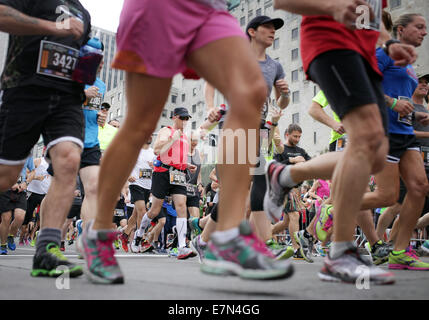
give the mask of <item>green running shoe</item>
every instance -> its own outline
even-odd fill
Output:
[[[268,248],[272,253],[275,257],[276,260],[280,260],[287,259],[293,256],[294,252],[293,248],[289,246],[283,246],[277,243],[274,239],[271,239],[266,242],[266,244]]]
[[[421,246],[421,248],[425,253],[429,253],[429,240],[426,240]]]
[[[333,224],[333,213],[331,213],[331,211],[333,207],[332,205],[323,205],[321,208],[315,224],[315,233],[318,240],[322,242],[326,241],[328,231],[330,230]]]
[[[409,247],[401,253],[396,254],[392,251],[389,256],[388,263],[389,261],[389,269],[404,270],[408,269],[409,270],[414,270],[429,271],[429,264],[422,261],[417,257],[414,251],[411,247]]]
[[[31,276],[36,277],[56,277],[60,276],[64,274],[68,274],[72,277],[76,277],[83,274],[83,270],[82,266],[69,262],[67,258],[62,254],[58,245],[54,243],[49,243],[43,251],[35,255],[33,259],[33,266],[31,272]]]

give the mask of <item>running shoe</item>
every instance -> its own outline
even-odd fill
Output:
[[[22,239],[20,239],[19,244],[19,246],[24,246],[24,240]]]
[[[191,238],[193,239],[197,236],[202,233],[202,230],[199,225],[199,218],[196,217],[192,217],[188,219],[188,221],[191,231]]]
[[[316,221],[314,228],[315,230],[315,234],[318,240],[322,242],[326,241],[327,236],[329,231],[332,228],[333,224],[333,213],[331,213],[331,211],[333,207],[332,205],[322,205],[319,212],[318,213]]]
[[[201,264],[204,258],[204,252],[207,246],[207,244],[203,245],[201,242],[201,235],[197,235],[190,243],[190,246],[193,251],[196,255],[198,255],[199,261]]]
[[[61,240],[60,251],[64,252],[65,250],[65,243],[66,242],[62,241]]]
[[[270,220],[277,223],[280,219],[282,214],[284,202],[286,196],[292,188],[283,188],[279,183],[279,177],[286,165],[280,163],[272,159],[268,164],[267,171],[265,175],[266,180],[267,188],[264,198],[264,210],[267,214]]]
[[[116,230],[108,231],[97,231],[96,239],[90,239],[88,236],[89,229],[93,223],[88,223],[77,242],[77,248],[84,258],[85,259],[87,268],[86,273],[88,277],[92,282],[100,284],[120,284],[124,283],[124,277],[114,255],[115,251],[113,247],[113,243],[119,234]]]
[[[9,235],[7,238],[7,243],[9,250],[14,251],[16,250],[16,246],[15,241],[13,236]]]
[[[154,246],[150,243],[149,242],[145,242],[141,245],[140,252],[143,253],[148,253],[153,251],[154,250]]]
[[[178,248],[171,248],[173,249],[169,249],[168,252],[169,257],[177,257],[178,255]]]
[[[37,239],[39,232],[40,231],[36,231],[34,238],[34,239],[31,240],[30,245],[30,246],[34,247],[36,244]]]
[[[316,251],[321,257],[325,257],[327,254],[326,250],[319,242],[317,245],[316,243],[315,249],[316,247]]]
[[[219,243],[212,239],[208,244],[205,253],[205,258],[201,265],[202,272],[213,275],[235,275],[244,279],[263,280],[283,279],[291,276],[294,271],[292,264],[287,260],[278,261],[268,256],[265,251],[267,251],[265,243],[255,236],[248,222],[244,220],[239,227],[239,235],[226,243]]]
[[[133,241],[132,242],[130,246],[131,252],[135,253],[139,253],[141,252],[141,248],[140,244],[142,239],[143,238],[135,236]]]
[[[310,234],[310,237],[306,237],[305,234],[305,230],[300,230],[302,231],[295,232],[293,235],[295,240],[300,246],[299,251],[300,249],[301,256],[308,262],[312,263],[314,262],[311,256],[313,248],[313,243],[314,239]]]
[[[335,259],[330,258],[329,253],[325,258],[323,268],[318,274],[319,278],[324,281],[344,282],[349,283],[355,283],[361,279],[369,279],[370,283],[377,284],[393,284],[395,281],[394,274],[384,270],[379,267],[372,265],[370,261],[361,257],[356,247],[353,247],[344,252],[341,256]]]
[[[83,270],[82,266],[69,262],[66,257],[62,253],[58,245],[54,243],[49,243],[44,249],[37,254],[34,255],[33,262],[33,266],[31,272],[31,276],[36,277],[56,277],[60,276],[64,274],[69,274],[70,277],[75,277],[79,276],[83,274]]]
[[[415,253],[415,251],[409,246],[403,253],[396,254],[392,251],[389,256],[388,261],[389,265],[389,269],[402,270],[414,270],[429,271],[429,263],[426,263],[420,260]]]
[[[273,239],[269,239],[266,243],[268,249],[270,250],[277,260],[287,259],[293,256],[294,252],[292,247],[287,246],[283,246]]]
[[[429,254],[429,240],[426,240],[421,246],[421,248],[425,253]]]
[[[0,248],[0,255],[6,255],[8,254],[7,245],[6,243],[5,245],[1,245]]]
[[[373,263],[373,264],[378,265],[382,264],[388,261],[390,252],[391,252],[391,247],[386,243],[381,240],[379,240],[371,249],[371,255]]]
[[[298,249],[297,248],[294,252],[293,256],[293,260],[304,260],[304,257],[302,255],[300,250]]]
[[[113,244],[114,244],[114,246],[116,250],[120,250],[121,245],[121,241],[117,239],[116,239]]]
[[[188,258],[195,257],[197,254],[194,253],[193,250],[187,247],[179,247],[178,250],[178,254],[177,259],[182,260],[184,260]]]
[[[121,241],[122,247],[125,252],[128,252],[128,240],[129,236],[125,233],[121,232],[119,236],[119,240]]]

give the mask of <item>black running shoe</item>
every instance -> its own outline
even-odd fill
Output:
[[[31,276],[36,277],[57,277],[67,273],[72,277],[76,277],[83,274],[83,270],[82,266],[69,262],[65,256],[61,253],[59,246],[54,243],[49,243],[44,250],[40,253],[35,255],[33,259],[33,267],[31,271]]]

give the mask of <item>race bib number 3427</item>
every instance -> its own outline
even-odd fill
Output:
[[[78,62],[79,58],[79,50],[66,46],[53,42],[43,40],[41,41],[38,64],[37,69],[37,73],[43,75],[62,79],[71,81],[73,72]]]

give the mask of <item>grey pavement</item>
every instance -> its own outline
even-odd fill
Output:
[[[96,299],[123,300],[296,300],[302,299],[311,300],[318,299],[341,300],[345,299],[362,300],[387,300],[402,299],[425,300],[429,299],[429,272],[421,271],[394,271],[397,282],[393,285],[372,285],[368,288],[351,284],[323,282],[318,279],[317,272],[321,269],[323,258],[317,256],[312,264],[303,261],[291,261],[295,267],[295,273],[290,279],[273,281],[249,281],[230,276],[226,277],[210,276],[200,272],[200,265],[196,257],[181,261],[173,257],[153,254],[128,254],[122,251],[117,252],[118,259],[125,276],[125,285],[95,285],[90,283],[85,275],[72,279],[32,278],[30,273],[34,248],[28,247],[18,247],[15,251],[6,256],[0,256],[0,299],[32,299],[91,300]],[[74,262],[83,264],[83,260],[78,260],[74,246],[66,246],[65,255]],[[429,258],[425,256],[424,261],[429,262]],[[387,269],[387,264],[382,267]]]

